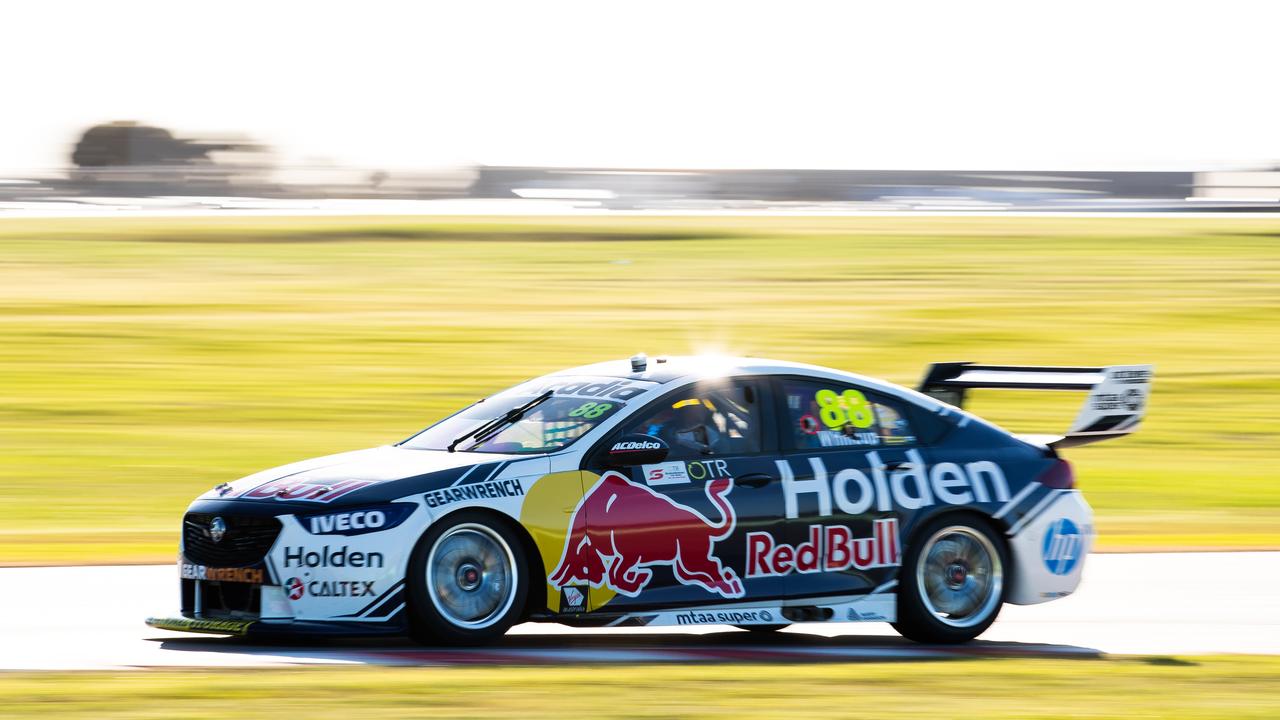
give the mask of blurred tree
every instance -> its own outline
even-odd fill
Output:
[[[86,130],[72,152],[71,161],[79,168],[189,164],[209,162],[210,152],[234,149],[234,146],[218,143],[203,143],[176,138],[168,130],[129,121],[97,125]]]

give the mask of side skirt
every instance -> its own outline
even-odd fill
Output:
[[[778,603],[721,604],[672,610],[628,613],[608,613],[607,608],[592,613],[567,616],[533,616],[532,621],[556,622],[577,627],[684,626],[729,624],[730,625],[770,625],[806,622],[892,622],[896,620],[896,595],[889,591],[896,582],[878,588],[872,594],[823,598],[803,599]]]

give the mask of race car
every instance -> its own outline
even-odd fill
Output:
[[[147,619],[156,628],[249,636],[407,634],[427,643],[470,644],[494,640],[517,622],[536,621],[591,626],[726,624],[763,632],[805,622],[888,622],[907,638],[930,643],[968,642],[992,625],[1004,603],[1033,604],[1067,596],[1076,589],[1095,534],[1091,509],[1078,490],[1062,449],[1132,433],[1142,420],[1152,378],[1152,366],[1042,367],[940,363],[929,366],[918,391],[839,370],[782,361],[708,356],[650,358],[642,355],[555,372],[484,398],[399,443],[298,462],[219,485],[195,500],[184,517],[180,553],[181,616]],[[1055,436],[1016,436],[962,409],[968,391],[979,388],[1084,390],[1088,397],[1068,432]]]

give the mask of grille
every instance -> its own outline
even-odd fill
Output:
[[[262,586],[241,583],[228,583],[182,579],[181,584],[181,611],[183,616],[189,618],[258,618],[261,614]],[[197,604],[197,593],[200,599]]]
[[[184,518],[183,531],[184,557],[196,564],[219,567],[244,567],[261,561],[274,542],[281,529],[281,524],[277,519],[269,517],[243,517],[220,515],[228,528],[221,542],[214,543],[208,533],[209,524],[216,515],[204,513],[190,513]]]
[[[211,618],[221,617],[258,618],[261,612],[261,586],[238,583],[203,582],[201,589],[201,600],[200,617]]]

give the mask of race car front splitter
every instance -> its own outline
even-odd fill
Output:
[[[406,628],[402,622],[370,623],[336,623],[309,621],[267,622],[251,619],[164,617],[148,617],[145,622],[148,626],[164,630],[245,637],[259,637],[263,638],[304,635],[309,636],[321,635],[351,637],[363,637],[404,635]]]

